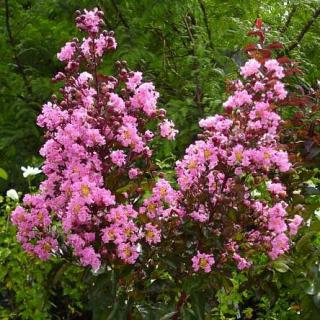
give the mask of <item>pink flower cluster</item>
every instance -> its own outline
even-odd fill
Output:
[[[63,96],[60,102],[54,95],[51,101],[43,106],[42,114],[38,118],[38,125],[46,129],[46,141],[39,153],[46,159],[42,168],[47,179],[41,183],[39,195],[25,195],[23,207],[19,207],[12,213],[12,222],[18,227],[18,238],[25,250],[36,255],[42,259],[48,259],[52,253],[63,254],[67,244],[83,266],[89,266],[96,270],[100,269],[101,264],[119,258],[124,262],[131,264],[135,262],[139,254],[138,245],[155,245],[161,241],[161,221],[170,214],[160,203],[173,203],[177,196],[170,186],[160,179],[154,188],[159,191],[157,199],[151,199],[157,207],[158,215],[150,214],[144,215],[137,205],[145,190],[138,188],[145,176],[153,167],[151,159],[152,151],[150,144],[154,139],[164,137],[172,141],[176,133],[172,122],[166,119],[164,110],[157,108],[158,93],[151,82],[143,83],[142,72],[132,72],[128,70],[125,63],[117,62],[118,77],[99,75],[97,69],[104,54],[115,49],[116,43],[112,32],[101,31],[103,13],[97,9],[78,14],[76,21],[79,29],[89,34],[82,42],[77,41],[67,42],[58,55],[58,59],[66,64],[64,72],[58,72],[53,81],[64,81],[64,87],[60,90]],[[150,121],[158,123],[157,131],[153,132],[148,129]],[[136,179],[136,185],[132,188],[132,179]],[[80,67],[85,66],[87,71],[81,71]],[[145,216],[142,222],[140,215]]]
[[[26,251],[45,260],[52,254],[63,255],[70,249],[81,264],[97,271],[103,264],[118,261],[133,265],[145,248],[159,244],[163,239],[173,241],[182,236],[189,249],[178,253],[191,259],[193,271],[211,272],[213,266],[220,268],[229,261],[241,270],[251,267],[255,253],[266,253],[274,260],[289,250],[291,243],[290,237],[296,235],[302,222],[301,216],[296,214],[293,218],[282,176],[290,171],[292,166],[287,153],[278,140],[282,121],[276,106],[288,95],[282,80],[286,75],[286,66],[275,59],[250,59],[240,70],[243,79],[232,82],[230,96],[224,104],[226,113],[200,120],[201,133],[196,141],[187,148],[184,157],[176,163],[178,191],[161,175],[155,181],[152,142],[156,139],[174,140],[177,132],[172,121],[166,119],[166,111],[157,107],[159,94],[151,82],[143,82],[143,73],[129,71],[126,62],[117,62],[118,75],[106,76],[97,72],[103,56],[117,47],[113,32],[102,31],[104,13],[95,9],[77,13],[76,24],[81,31],[88,32],[81,42],[76,39],[66,43],[56,57],[65,64],[65,69],[54,77],[53,81],[64,81],[59,101],[55,95],[43,108],[38,118],[38,125],[46,130],[45,142],[40,151],[45,160],[42,170],[47,179],[41,183],[39,194],[25,196],[23,204],[12,213],[12,221],[18,228],[18,239]]]
[[[224,104],[226,111],[224,115],[213,116],[200,120],[199,125],[203,130],[201,138],[187,148],[184,158],[177,162],[176,169],[180,191],[178,203],[185,214],[184,221],[199,224],[203,232],[193,241],[196,247],[201,246],[205,259],[207,255],[214,256],[217,268],[229,260],[235,262],[239,270],[248,268],[252,265],[251,257],[254,252],[266,252],[273,260],[290,249],[290,236],[295,235],[303,219],[297,214],[293,219],[289,219],[288,206],[284,201],[286,197],[286,188],[281,182],[281,174],[289,171],[291,167],[287,152],[282,150],[279,140],[279,131],[282,121],[276,110],[276,104],[286,97],[287,93],[281,80],[285,75],[285,68],[275,59],[260,61],[251,59],[240,69],[245,81],[237,80],[232,85],[232,94]],[[201,260],[200,252],[192,258],[194,271],[199,271],[202,261],[207,273],[212,268],[208,260]],[[270,194],[267,198],[259,198],[259,189]]]

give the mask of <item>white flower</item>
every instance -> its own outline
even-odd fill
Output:
[[[32,167],[28,166],[27,168],[23,167],[21,167],[21,169],[23,172],[23,177],[26,178],[29,176],[33,176],[38,174],[42,172],[43,171],[38,168],[34,167]]]
[[[316,186],[316,184],[311,180],[307,180],[309,181],[306,181],[308,187],[312,187],[315,188]]]
[[[255,189],[252,191],[251,192],[251,196],[254,197],[260,197],[261,196],[261,192]]]
[[[142,247],[140,243],[138,243],[136,249],[138,253],[141,253],[142,251]]]
[[[314,211],[315,216],[319,219],[317,220],[320,220],[320,209],[318,209]]]
[[[9,189],[8,191],[7,189],[6,196],[9,197],[11,199],[16,201],[20,199],[19,198],[17,191],[14,189]]]

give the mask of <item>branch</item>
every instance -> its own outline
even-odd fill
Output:
[[[287,30],[291,22],[292,18],[295,13],[297,9],[297,5],[293,5],[291,10],[289,14],[285,24],[284,25],[280,30],[281,33],[285,33]]]
[[[195,44],[195,40],[191,29],[189,24],[188,23],[188,16],[184,16],[183,19],[187,32],[191,47],[190,53],[192,54],[193,62],[193,68],[195,72],[195,84],[194,101],[198,108],[199,108],[200,114],[202,117],[204,110],[204,108],[202,104],[202,90],[200,80],[200,69],[201,67],[199,61],[197,61],[196,51]]]
[[[202,0],[198,0],[203,16],[205,25],[206,27],[208,38],[210,48],[213,49],[212,38],[211,30],[210,29],[209,25],[208,18],[204,1]]]
[[[9,5],[8,0],[5,0],[5,22],[8,36],[8,40],[10,45],[12,49],[14,60],[17,67],[18,72],[21,76],[25,85],[27,91],[29,95],[32,95],[32,88],[27,77],[25,70],[19,58],[15,45],[15,40],[14,40],[10,24],[10,16]]]
[[[320,6],[313,14],[312,16],[304,26],[302,30],[300,32],[295,41],[288,47],[286,51],[289,53],[289,52],[297,47],[302,40],[305,35],[309,30],[320,14]]]
[[[172,320],[178,320],[180,315],[181,309],[187,298],[187,297],[186,293],[182,291],[180,295],[180,297],[177,303],[176,308],[176,312],[174,316],[173,315]]]
[[[118,6],[115,0],[111,0],[112,3],[117,13],[118,17],[121,21],[124,26],[128,29],[129,29],[129,26],[123,15]]]

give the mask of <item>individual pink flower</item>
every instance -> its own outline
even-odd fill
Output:
[[[192,264],[193,270],[197,272],[201,269],[205,272],[207,273],[211,272],[211,268],[212,266],[215,262],[213,255],[209,254],[201,253],[198,251],[196,256],[195,256],[190,260],[192,260]]]
[[[125,103],[121,97],[119,97],[119,95],[114,93],[110,93],[109,95],[109,99],[108,106],[112,108],[112,110],[113,110],[119,113],[123,112],[125,109]]]
[[[81,72],[77,79],[77,80],[80,85],[86,84],[89,81],[93,79],[93,77],[91,73],[85,72]]]
[[[266,61],[264,65],[269,72],[274,72],[275,77],[279,78],[277,79],[282,79],[285,75],[284,76],[284,71],[283,67],[280,66],[279,62],[275,59],[270,59]]]
[[[231,109],[242,107],[243,105],[252,103],[252,95],[249,94],[247,90],[242,90],[240,91],[236,91],[234,95],[229,97],[228,100],[222,105],[228,110],[233,110]]]
[[[63,48],[61,49],[60,53],[57,54],[58,59],[61,61],[67,61],[67,62],[71,60],[73,56],[76,51],[76,44],[73,42],[67,42]]]
[[[279,233],[271,242],[271,251],[269,252],[269,256],[274,260],[289,250],[289,238],[283,233]]]
[[[214,115],[216,116],[211,116],[204,119],[201,119],[199,122],[199,126],[205,129],[210,130],[214,130],[220,132],[225,132],[230,129],[233,124],[233,121],[221,115]]]
[[[45,237],[47,238],[38,241],[35,246],[33,250],[34,253],[42,260],[46,260],[51,256],[52,252],[57,250],[58,246],[58,244],[57,240],[49,237]]]
[[[237,262],[237,266],[238,270],[242,270],[247,269],[251,267],[252,263],[246,259],[240,256],[239,254],[235,253],[234,252],[233,259]]]
[[[160,135],[163,137],[168,139],[169,140],[174,140],[176,135],[178,132],[178,130],[174,129],[174,123],[170,120],[165,119],[162,123],[161,122],[159,126],[160,128]]]
[[[100,254],[97,254],[92,246],[88,246],[83,249],[78,253],[80,256],[81,263],[85,266],[91,266],[94,271],[100,270],[99,269],[101,265],[101,259]]]
[[[281,100],[285,99],[287,95],[287,90],[286,92],[284,84],[278,81],[277,81],[274,86],[275,93],[276,93],[279,99],[280,100]]]
[[[286,189],[284,185],[280,183],[267,182],[267,187],[268,191],[272,193],[272,194],[279,195],[283,197],[286,196]]]
[[[264,90],[265,88],[265,86],[262,82],[258,81],[256,83],[255,81],[254,88],[253,86],[254,91],[259,92]]]
[[[138,176],[141,172],[141,170],[137,168],[131,168],[128,173],[129,178],[132,180],[138,177]]]
[[[156,111],[157,107],[157,102],[159,95],[159,94],[155,89],[154,85],[152,83],[148,82],[147,83],[143,83],[141,84],[135,89],[133,97],[131,99],[131,106],[137,109],[141,109],[149,116],[153,115]]]
[[[111,159],[111,161],[115,164],[120,167],[124,165],[125,165],[126,161],[126,155],[123,150],[114,150],[116,151],[112,151],[110,155]]]
[[[259,69],[261,65],[258,61],[254,59],[251,59],[247,61],[244,66],[239,69],[241,70],[240,74],[244,76],[244,78],[246,78],[256,74],[259,72]]]
[[[118,256],[126,263],[130,264],[134,264],[139,255],[137,251],[137,248],[127,243],[123,243],[118,246]]]
[[[128,89],[133,91],[134,90],[141,84],[142,78],[142,73],[140,72],[134,72],[132,76],[129,76],[128,81],[127,79],[126,85]]]
[[[193,220],[201,222],[205,222],[209,220],[208,212],[207,214],[206,211],[203,205],[200,205],[198,210],[194,211],[190,213],[190,218],[191,216]]]
[[[155,244],[160,242],[161,240],[161,234],[159,229],[155,226],[150,223],[147,223],[145,226],[145,237],[146,241],[150,244]]]
[[[301,216],[297,215],[296,214],[289,224],[290,235],[293,236],[295,236],[297,234],[299,227],[301,224],[303,220],[303,218]]]

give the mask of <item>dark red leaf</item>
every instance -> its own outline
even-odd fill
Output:
[[[257,46],[255,44],[249,43],[251,44],[246,45],[244,49],[245,52],[254,51],[252,50],[257,50]]]
[[[281,43],[276,41],[272,43],[267,46],[268,49],[284,49],[284,45]]]
[[[280,57],[276,60],[280,63],[278,64],[284,64],[293,62],[286,56],[281,56],[283,57]]]
[[[263,22],[261,18],[257,18],[255,22],[256,27],[259,29],[261,29]]]
[[[249,31],[248,34],[250,36],[258,36],[260,39],[261,44],[263,41],[264,43],[265,37],[264,32],[260,30],[256,30],[258,31]]]

